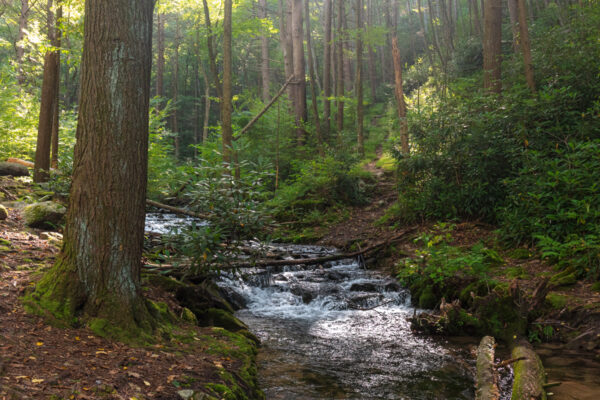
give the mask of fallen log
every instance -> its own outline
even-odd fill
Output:
[[[201,219],[205,219],[210,216],[207,214],[202,214],[194,212],[184,209],[176,207],[171,206],[161,203],[147,199],[145,204],[155,207],[167,210],[177,214],[181,214]]]
[[[477,370],[476,375],[476,400],[498,400],[500,397],[500,393],[498,387],[498,376],[494,367],[495,341],[493,337],[489,336],[483,337],[477,350],[477,359],[476,366]]]
[[[6,161],[6,162],[19,164],[29,168],[34,168],[34,163],[32,162],[16,158],[8,158]]]
[[[544,386],[547,382],[543,365],[530,343],[524,339],[520,339],[512,345],[512,358],[523,358],[514,364],[514,376],[511,400],[546,400],[547,398]]]

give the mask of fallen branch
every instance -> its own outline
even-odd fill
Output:
[[[16,158],[8,158],[6,161],[6,162],[19,164],[29,168],[34,168],[34,163],[32,162]]]
[[[243,127],[241,131],[237,133],[235,137],[233,137],[233,141],[237,140],[255,124],[277,100],[284,92],[287,87],[293,80],[293,76],[290,76],[279,91],[262,110]]]
[[[208,214],[203,214],[197,213],[184,209],[171,206],[161,203],[147,199],[146,203],[151,206],[167,210],[177,214],[185,215],[197,218],[204,219],[208,218]]]
[[[526,360],[525,359],[525,357],[521,357],[517,358],[513,358],[506,360],[505,360],[494,365],[495,368],[498,369],[503,368],[518,361]]]

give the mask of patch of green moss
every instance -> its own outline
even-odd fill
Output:
[[[432,287],[431,286],[427,286],[422,292],[419,297],[419,308],[428,309],[432,309],[437,305],[438,301],[437,297],[433,291]]]
[[[2,245],[12,247],[12,243],[8,240],[1,238],[0,239],[0,245]]]
[[[562,295],[555,292],[551,292],[549,293],[548,293],[545,300],[548,305],[554,309],[562,309],[566,305],[568,298],[568,296]]]
[[[195,314],[189,309],[185,307],[182,310],[181,319],[186,322],[194,325],[198,324],[198,320]]]
[[[600,292],[600,280],[599,282],[595,282],[595,283],[591,285],[591,290],[596,292]]]
[[[558,273],[551,277],[550,282],[552,285],[559,286],[567,286],[575,284],[577,281],[576,275],[572,270],[572,268],[568,268],[563,271]]]
[[[509,257],[518,260],[524,260],[529,259],[532,255],[532,253],[526,248],[516,248],[509,253]]]
[[[527,279],[531,278],[530,277],[529,273],[521,266],[517,266],[513,267],[510,267],[506,269],[506,276],[510,278]]]
[[[382,155],[375,165],[379,168],[389,172],[391,172],[395,171],[397,167],[397,163],[395,159],[394,159],[392,155],[386,152],[386,153],[382,154]]]
[[[174,292],[181,287],[185,286],[183,283],[173,278],[163,275],[151,273],[149,274],[145,274],[142,278],[152,285],[163,289],[169,292]]]

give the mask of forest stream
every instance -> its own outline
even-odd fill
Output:
[[[244,270],[244,276],[225,276],[217,283],[244,307],[236,314],[262,342],[258,360],[260,385],[269,399],[474,399],[473,372],[474,360],[466,346],[450,344],[411,332],[407,319],[415,310],[410,304],[409,294],[395,280],[361,267],[356,260],[345,260],[314,266],[301,266]],[[268,250],[286,254],[285,258],[299,258],[318,257],[334,253],[337,249],[318,246],[288,245],[272,244]],[[147,224],[172,227],[187,222],[167,215],[159,216],[151,215]]]

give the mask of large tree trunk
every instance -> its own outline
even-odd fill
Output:
[[[295,82],[293,82],[293,86],[295,86],[293,104],[294,102],[294,109],[297,141],[299,145],[304,144],[306,137],[306,133],[304,129],[304,124],[307,119],[306,92],[305,65],[303,37],[303,0],[293,0],[292,13],[292,32],[293,54],[293,69]]]
[[[336,51],[336,60],[335,64],[336,68],[336,90],[335,92],[337,108],[336,118],[336,122],[338,133],[340,136],[343,129],[344,119],[344,103],[343,99],[344,93],[344,71],[343,64],[344,66],[343,43],[343,26],[344,4],[343,0],[338,0],[337,28],[335,45]]]
[[[59,59],[58,58],[58,50],[52,49],[46,52],[44,59],[44,71],[38,128],[37,142],[35,158],[34,177],[34,182],[43,182],[47,181],[49,177],[50,161],[50,154],[52,138],[53,122],[55,110],[55,104],[57,100],[58,76]],[[51,44],[56,44],[56,39],[54,15],[52,8],[52,0],[48,0],[47,5],[47,22],[48,34]]]
[[[362,69],[363,47],[362,34],[363,36],[363,22],[362,18],[363,10],[363,4],[362,0],[356,0],[356,14],[357,28],[356,51],[356,80],[355,87],[357,98],[357,140],[358,152],[361,157],[364,156],[364,142],[363,121],[364,117],[363,104],[363,86]]]
[[[97,332],[133,340],[144,330],[152,327],[150,315],[140,288],[141,255],[143,246],[146,193],[148,139],[148,118],[151,64],[151,47],[153,0],[87,0],[85,4],[85,25],[81,83],[81,92],[75,150],[73,175],[63,248],[55,265],[38,284],[33,297],[60,318],[81,317],[90,322]]]
[[[17,37],[16,50],[17,74],[17,79],[20,85],[24,84],[25,79],[22,67],[25,50],[23,46],[23,41],[25,37],[27,29],[28,21],[28,16],[30,8],[29,5],[29,0],[21,0],[21,11],[19,17],[19,28]]]
[[[157,57],[156,80],[156,96],[163,97],[165,96],[164,87],[164,77],[165,55],[165,39],[164,35],[165,23],[165,16],[160,13],[157,16]]]
[[[536,88],[533,69],[533,63],[531,53],[531,47],[528,29],[527,16],[527,8],[525,0],[518,0],[518,17],[519,23],[520,45],[523,54],[524,62],[525,74],[528,86],[533,93],[536,93]]]
[[[263,29],[261,35],[261,67],[262,89],[262,94],[263,102],[266,103],[270,100],[270,76],[269,72],[270,68],[269,63],[269,40],[268,35],[266,29]],[[266,0],[259,0],[259,4],[258,15],[263,20],[267,18],[267,4]]]
[[[395,81],[395,93],[397,104],[397,111],[400,125],[401,145],[403,156],[409,156],[408,126],[406,116],[407,118],[407,110],[403,90],[402,66],[400,53],[399,51],[397,38],[395,35],[392,39],[392,47]]]
[[[311,46],[311,33],[310,17],[309,0],[305,0],[306,35],[307,47],[307,51],[311,89],[311,103],[313,114],[318,145],[318,150],[320,155],[324,155],[323,140],[317,102],[317,93],[316,86],[315,69],[313,63],[313,58]]]
[[[484,79],[484,87],[488,92],[497,93],[501,93],[502,88],[501,77],[501,51],[502,17],[502,0],[486,0],[485,4],[484,21],[483,59]]]
[[[332,65],[331,59],[332,51],[332,24],[333,4],[333,0],[325,0],[324,5],[325,33],[323,75],[323,90],[324,94],[323,105],[323,121],[325,129],[325,133],[327,136],[330,130],[331,108],[331,102],[329,99],[332,93],[331,87]]]
[[[222,108],[222,119],[221,124],[223,152],[223,161],[228,164],[231,164],[233,151],[232,146],[232,138],[233,134],[232,129],[232,0],[224,0],[224,7],[223,60],[223,85]]]

